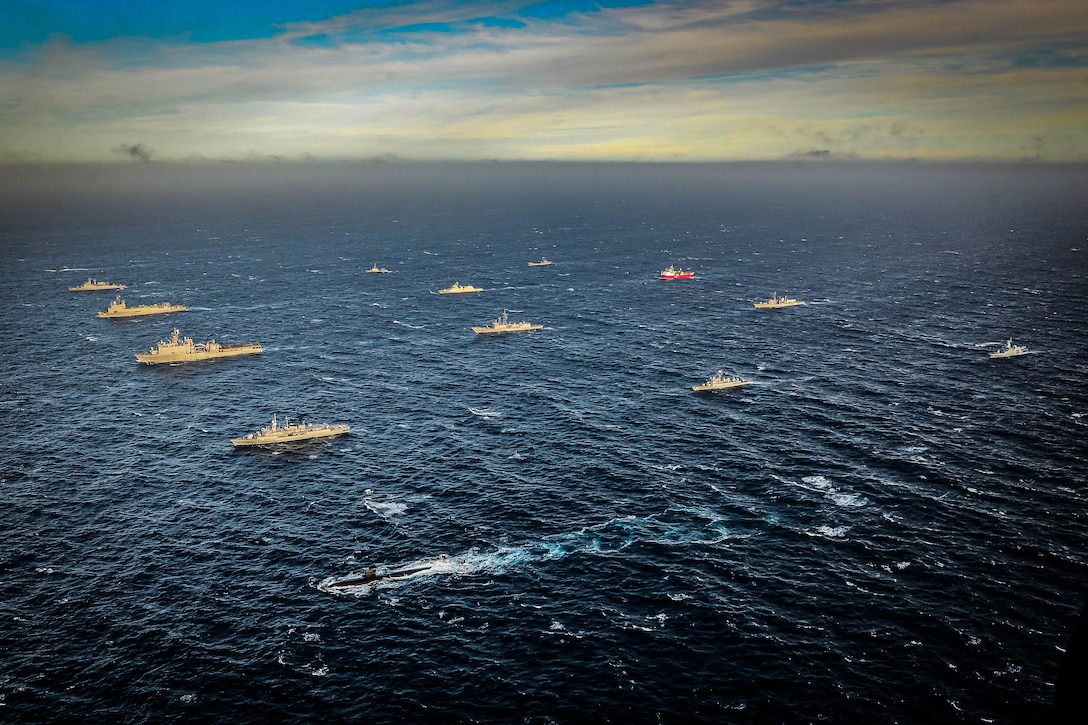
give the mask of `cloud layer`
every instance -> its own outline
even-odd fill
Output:
[[[208,42],[128,36],[78,43],[61,36],[23,46],[0,63],[0,159],[53,161],[152,160],[203,158],[360,158],[391,154],[408,158],[715,160],[807,157],[1088,160],[1088,16],[1081,0],[1006,0],[802,2],[676,2],[539,15],[514,2],[396,4],[279,26],[265,37]]]

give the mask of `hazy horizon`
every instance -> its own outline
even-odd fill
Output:
[[[262,185],[323,179],[331,183],[341,179],[453,177],[466,176],[476,180],[492,178],[541,178],[593,176],[617,179],[646,177],[676,179],[711,176],[744,176],[757,179],[794,180],[861,177],[883,180],[889,183],[908,183],[924,177],[963,181],[1010,180],[1022,185],[1052,179],[1077,183],[1088,180],[1088,163],[974,161],[800,160],[676,162],[640,161],[411,160],[388,158],[352,160],[306,161],[279,160],[156,162],[84,162],[0,164],[0,190],[12,194],[80,188],[105,190],[109,186],[213,182],[225,184]]]
[[[1088,195],[1088,164],[805,162],[659,163],[615,162],[373,162],[181,164],[160,163],[0,166],[0,221],[10,228],[0,238],[14,239],[12,230],[23,223],[48,224],[68,214],[114,215],[118,220],[137,218],[147,209],[168,209],[198,223],[212,209],[235,205],[265,209],[277,215],[335,213],[337,205],[350,204],[390,217],[413,213],[456,214],[466,200],[507,209],[524,209],[531,215],[546,210],[549,217],[574,219],[600,208],[624,209],[633,218],[648,217],[647,202],[663,213],[668,207],[692,209],[718,198],[746,199],[750,213],[775,215],[787,208],[875,204],[887,209],[912,208],[923,200],[949,210],[984,207],[998,215],[1006,203],[1075,207]]]

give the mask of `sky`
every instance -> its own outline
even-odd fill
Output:
[[[1088,3],[1084,0],[596,0],[477,0],[406,2],[370,0],[0,0],[0,164],[113,162],[130,164],[203,161],[405,159],[412,160],[715,161],[809,159],[1088,162]]]

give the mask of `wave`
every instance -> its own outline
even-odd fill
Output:
[[[635,545],[652,544],[671,546],[714,545],[747,535],[733,533],[725,525],[724,518],[712,512],[672,507],[665,514],[655,517],[628,517],[611,520],[600,525],[546,538],[534,543],[498,547],[486,552],[476,547],[455,555],[443,553],[433,556],[377,565],[363,571],[325,577],[315,585],[321,591],[334,594],[369,595],[384,589],[403,587],[412,582],[452,576],[496,575],[574,556],[610,557]],[[386,510],[368,501],[367,508]],[[397,504],[384,504],[391,509],[397,509]]]
[[[382,502],[369,499],[363,500],[366,508],[388,521],[391,517],[403,515],[408,509],[406,504],[398,502]]]
[[[863,495],[851,492],[845,492],[834,486],[830,480],[822,475],[805,476],[800,480],[811,490],[815,490],[837,505],[843,507],[852,508],[863,507],[869,504],[869,500]]]

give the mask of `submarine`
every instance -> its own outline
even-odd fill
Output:
[[[343,588],[362,585],[386,579],[403,578],[419,572],[431,569],[431,564],[379,573],[376,568],[367,568],[362,574],[347,577],[328,584],[329,588]]]

